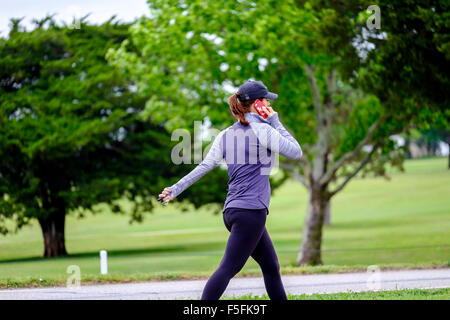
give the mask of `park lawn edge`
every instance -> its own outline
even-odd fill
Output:
[[[446,288],[425,288],[391,289],[368,291],[355,291],[349,290],[345,292],[333,293],[323,293],[301,294],[288,294],[288,300],[429,300],[434,297],[438,296],[437,300],[450,300],[450,288],[444,287]],[[268,294],[258,295],[246,294],[248,295],[236,296],[225,296],[220,299],[222,300],[269,300]]]
[[[93,274],[89,274],[81,275],[81,285],[117,284],[124,283],[134,283],[154,281],[193,280],[201,280],[208,279],[214,270],[210,272],[171,272],[149,273],[124,274],[122,273],[111,273],[107,275]],[[282,275],[298,275],[329,274],[359,272],[366,272],[369,265],[321,265],[317,266],[303,266],[295,267],[291,266],[281,267],[280,271]],[[27,288],[66,287],[69,274],[65,277],[49,277],[41,278],[37,277],[15,278],[8,278],[0,279],[0,289]],[[450,261],[434,261],[432,262],[427,262],[407,264],[395,263],[397,264],[383,264],[375,265],[382,271],[418,270],[429,269],[443,269],[450,268]],[[262,276],[261,271],[256,269],[247,271],[243,271],[235,276],[240,278],[245,277],[257,277]]]

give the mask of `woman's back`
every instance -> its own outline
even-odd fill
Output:
[[[204,160],[191,172],[169,188],[174,198],[224,160],[227,164],[229,177],[227,198],[222,211],[229,207],[236,207],[254,209],[268,208],[270,200],[270,188],[269,177],[276,153],[292,159],[299,159],[302,155],[302,150],[298,143],[283,126],[279,120],[277,112],[267,120],[257,114],[249,112],[244,115],[250,125],[245,125],[238,121],[218,134]]]
[[[223,156],[228,167],[228,175],[229,177],[227,198],[224,205],[224,210],[229,207],[249,208],[254,209],[268,208],[270,199],[270,191],[269,176],[273,161],[270,150],[261,145],[257,135],[250,125],[245,126],[238,121],[232,126],[228,128],[222,138],[222,144]]]

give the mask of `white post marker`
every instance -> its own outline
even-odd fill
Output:
[[[100,270],[101,274],[106,274],[108,273],[107,260],[107,251],[105,250],[101,250],[100,253]]]

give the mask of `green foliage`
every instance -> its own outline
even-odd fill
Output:
[[[303,128],[302,132],[309,132],[306,126],[297,126],[298,122],[306,122],[309,102],[301,98],[309,91],[302,76],[302,65],[305,59],[313,59],[311,55],[307,57],[302,44],[312,30],[304,28],[313,17],[307,12],[301,10],[291,1],[282,2],[262,1],[256,5],[246,1],[221,1],[206,4],[202,1],[189,2],[189,5],[176,1],[150,1],[151,17],[142,19],[131,28],[131,40],[125,41],[119,49],[111,49],[108,54],[109,60],[123,68],[128,73],[135,77],[140,92],[150,95],[144,115],[151,114],[151,118],[161,121],[171,119],[164,124],[170,130],[178,126],[188,127],[192,121],[208,116],[215,127],[222,128],[235,119],[230,116],[227,99],[234,91],[226,91],[223,87],[236,88],[249,78],[259,79],[266,83],[271,90],[282,93],[275,104],[292,129]],[[319,60],[324,58],[318,54],[314,59]],[[306,112],[295,112],[299,109]],[[288,107],[295,104],[296,108]]]
[[[368,143],[378,147],[376,158],[362,169],[363,175],[373,172],[377,175],[386,175],[385,164],[401,167],[405,151],[389,139],[390,135],[403,132],[413,122],[425,129],[438,123],[440,128],[448,128],[448,29],[448,4],[442,1],[410,1],[405,5],[398,1],[374,1],[381,9],[381,30],[368,30],[366,26],[368,3],[359,0],[341,1],[310,0],[262,1],[171,1],[149,0],[150,16],[141,18],[131,26],[108,22],[101,26],[82,25],[80,30],[56,26],[52,19],[41,20],[33,32],[23,32],[19,20],[15,20],[8,39],[0,39],[0,219],[14,219],[19,227],[34,217],[44,216],[61,209],[91,208],[94,203],[106,201],[117,211],[123,211],[112,200],[124,195],[134,201],[133,220],[142,220],[142,209],[152,210],[151,197],[192,169],[194,165],[170,166],[170,143],[167,134],[180,126],[192,130],[193,121],[209,118],[215,127],[222,130],[233,122],[226,99],[247,79],[261,80],[280,97],[273,104],[286,127],[297,137],[311,163],[315,153],[317,117],[304,66],[314,66],[321,104],[331,104],[334,115],[329,154],[336,160],[356,147],[375,120],[390,114]],[[218,168],[207,177],[215,182],[207,185],[196,184],[180,195],[180,200],[187,199],[197,208],[204,204],[223,202],[226,174]],[[345,163],[340,170],[350,175],[349,167],[360,164],[368,152],[361,152]],[[336,91],[328,92],[327,79],[337,70]],[[274,186],[283,183],[283,177]]]
[[[127,24],[120,24],[111,20],[99,26],[82,22],[80,29],[57,26],[50,18],[37,22],[37,27],[29,32],[23,31],[18,24],[11,31],[7,39],[0,39],[0,233],[5,233],[12,230],[14,225],[19,228],[34,218],[40,219],[82,208],[93,210],[93,206],[100,202],[107,202],[114,212],[129,213],[132,221],[142,221],[144,211],[152,211],[154,204],[154,199],[163,188],[175,182],[177,178],[187,173],[188,167],[173,166],[170,158],[172,143],[167,130],[148,121],[143,121],[140,115],[148,97],[136,94],[132,82],[123,74],[104,60],[107,48],[116,47],[127,38],[129,33]],[[205,199],[202,204],[223,201],[223,193],[216,192]],[[133,202],[133,206],[125,210],[114,201],[124,196]],[[221,184],[225,174],[217,171]],[[196,204],[201,205],[198,197]]]
[[[283,122],[299,140],[310,162],[315,154],[313,146],[317,139],[315,110],[312,103],[312,95],[304,70],[304,65],[314,65],[322,102],[335,101],[331,152],[335,160],[353,149],[364,137],[371,125],[389,112],[393,113],[375,132],[369,143],[378,147],[381,155],[375,164],[364,169],[384,176],[384,165],[389,162],[401,168],[403,149],[397,149],[388,136],[401,132],[421,115],[427,119],[436,114],[436,109],[424,111],[424,102],[441,103],[436,99],[431,101],[421,89],[409,94],[417,84],[427,79],[429,72],[414,75],[416,69],[424,70],[425,64],[432,63],[437,67],[446,65],[441,53],[445,45],[436,41],[444,42],[446,37],[440,34],[446,21],[441,9],[435,11],[433,5],[419,7],[412,4],[405,9],[394,6],[390,10],[388,3],[374,2],[381,6],[382,30],[368,31],[366,24],[369,15],[366,2],[355,0],[342,2],[318,0],[308,1],[257,1],[232,1],[222,0],[207,4],[203,1],[149,1],[151,16],[142,18],[131,27],[131,38],[123,42],[120,48],[108,50],[108,60],[119,67],[137,82],[139,91],[149,96],[143,115],[165,125],[169,131],[179,127],[189,127],[193,120],[209,117],[215,127],[222,128],[232,122],[226,98],[247,79],[255,79],[264,81],[272,91],[279,93],[279,99],[273,103]],[[426,20],[430,24],[425,30],[417,29],[417,35],[401,33],[395,23],[397,16],[406,19],[417,11],[426,16],[440,16],[434,24]],[[327,92],[327,77],[335,68],[337,72],[337,89],[331,97]],[[434,55],[425,55],[419,64],[413,59],[425,46],[434,54],[440,55],[438,61],[431,61]],[[413,52],[406,66],[400,65],[401,55]],[[437,40],[427,40],[429,30],[437,27]],[[436,88],[441,88],[448,80],[438,72],[434,78],[443,80]],[[348,162],[361,162],[366,153],[362,152]],[[390,57],[400,53],[399,63],[391,64]],[[412,45],[398,47],[391,41],[401,41]],[[374,43],[374,50],[366,50],[369,43]],[[399,77],[403,69],[413,70]]]
[[[376,48],[368,53],[366,66],[369,72],[365,78],[365,88],[370,91],[376,93],[381,100],[392,105],[398,101],[413,100],[413,105],[403,104],[403,113],[417,113],[418,108],[430,107],[434,111],[447,109],[450,102],[447,92],[450,85],[448,74],[450,57],[449,37],[450,15],[450,4],[446,1],[410,1],[406,4],[402,1],[378,1],[381,11],[382,26],[380,30],[375,29],[369,33],[367,41],[371,42]],[[391,98],[397,96],[397,101]]]

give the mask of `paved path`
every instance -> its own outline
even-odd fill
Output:
[[[287,292],[295,294],[331,293],[351,291],[356,292],[380,289],[385,290],[413,288],[435,288],[450,287],[450,268],[445,269],[396,271],[383,271],[379,273],[357,273],[283,276],[282,278]],[[58,299],[62,300],[81,299],[118,299],[171,299],[198,299],[207,280],[172,281],[106,285],[84,286],[73,288],[59,287],[35,289],[16,289],[0,290],[0,300],[13,299]],[[224,294],[229,297],[248,294],[259,295],[266,293],[262,277],[258,278],[233,278]]]

